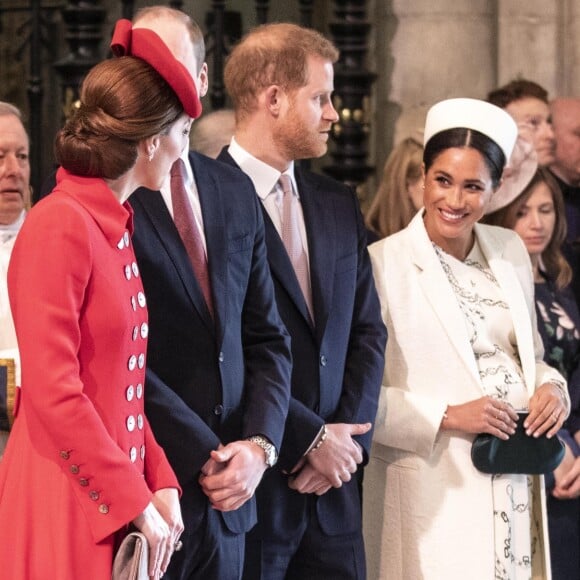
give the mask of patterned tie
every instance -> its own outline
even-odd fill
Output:
[[[210,285],[207,260],[199,230],[194,217],[192,208],[185,187],[185,170],[182,159],[178,159],[171,168],[171,193],[173,209],[174,222],[179,233],[191,262],[194,272],[201,289],[210,312],[213,317],[213,304]]]
[[[308,260],[301,240],[299,224],[298,207],[299,202],[297,196],[293,194],[291,179],[287,174],[282,174],[279,179],[279,183],[283,192],[282,217],[282,239],[291,262],[306,302],[311,319],[313,321],[312,297],[310,285]]]

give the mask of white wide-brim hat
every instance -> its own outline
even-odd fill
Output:
[[[510,159],[518,134],[517,124],[511,116],[504,110],[483,100],[467,98],[452,98],[437,103],[428,110],[425,124],[424,139],[425,146],[434,135],[450,129],[463,128],[475,130],[487,136],[501,148],[507,161]]]

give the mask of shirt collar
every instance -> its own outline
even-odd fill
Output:
[[[232,137],[228,152],[241,169],[249,176],[253,183],[257,194],[263,200],[275,189],[281,173],[276,169],[263,162],[252,155],[247,151]],[[283,173],[289,175],[293,183],[294,191],[297,191],[294,173],[294,162],[291,161],[288,168]]]

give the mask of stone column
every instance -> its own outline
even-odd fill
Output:
[[[395,142],[406,136],[410,131],[423,126],[425,110],[435,102],[444,98],[461,96],[482,98],[495,83],[495,55],[496,17],[495,0],[416,0],[374,0],[374,50],[375,62],[371,61],[370,68],[378,73],[374,106],[374,117],[372,125],[376,173],[381,174],[385,158]]]
[[[560,22],[567,0],[498,0],[497,76],[498,87],[518,77],[522,77],[536,82],[544,87],[552,95],[557,91],[561,67],[559,60],[564,41],[562,32],[559,28]]]

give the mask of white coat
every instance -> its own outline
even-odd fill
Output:
[[[425,229],[421,210],[405,230],[371,246],[370,251],[383,317],[388,333],[384,379],[375,427],[372,457],[365,473],[364,520],[369,579],[408,580],[494,580],[493,510],[491,476],[480,473],[471,465],[470,452],[473,436],[439,429],[447,405],[456,405],[484,396],[476,361],[468,339],[465,320]],[[552,379],[565,380],[542,361],[543,348],[536,328],[533,279],[529,257],[517,234],[506,229],[475,224],[475,232],[481,248],[500,286],[511,313],[525,380],[530,396],[536,387]],[[539,517],[542,535],[543,568],[533,578],[550,579],[543,478],[536,477],[534,516]]]

